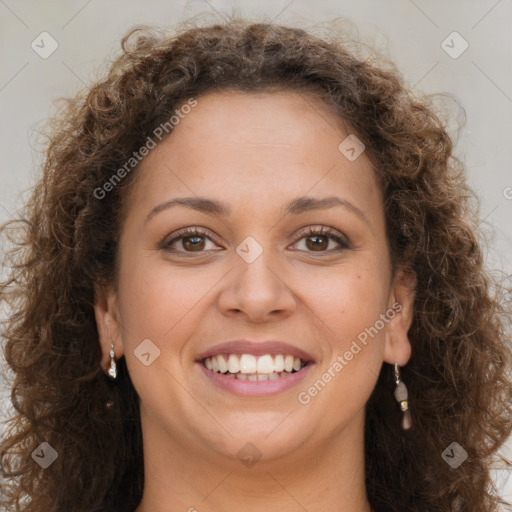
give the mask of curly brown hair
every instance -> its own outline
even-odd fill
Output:
[[[384,196],[386,226],[393,268],[401,266],[416,272],[417,280],[413,321],[409,333],[413,356],[401,372],[412,400],[413,429],[400,430],[401,414],[390,391],[394,385],[388,363],[383,365],[375,388],[366,406],[365,443],[366,492],[375,511],[414,512],[439,511],[492,512],[500,502],[490,476],[492,457],[512,431],[512,382],[508,373],[512,360],[507,304],[503,299],[504,285],[484,268],[476,197],[465,181],[462,163],[452,155],[452,142],[429,98],[411,94],[395,66],[358,58],[337,36],[321,38],[301,29],[230,18],[227,22],[184,29],[170,36],[146,26],[132,29],[121,39],[122,53],[112,64],[106,77],[75,97],[51,121],[51,132],[41,180],[37,183],[21,220],[6,224],[2,229],[16,244],[10,251],[11,271],[1,288],[3,298],[13,310],[4,328],[6,362],[14,374],[11,397],[16,413],[0,446],[3,477],[2,505],[14,512],[131,511],[141,502],[144,480],[139,402],[123,357],[118,362],[118,381],[110,382],[99,365],[101,353],[94,313],[95,285],[115,281],[117,248],[122,222],[122,207],[137,171],[133,170],[100,200],[97,192],[162,123],[187,99],[218,90],[253,92],[279,89],[317,95],[364,141]],[[58,452],[58,459],[43,471],[30,455],[45,440]],[[466,461],[454,470],[440,455],[455,440],[469,453]]]

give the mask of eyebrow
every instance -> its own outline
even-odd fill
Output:
[[[299,197],[289,202],[284,209],[284,214],[298,215],[307,212],[315,210],[331,208],[337,206],[345,207],[356,215],[370,227],[370,223],[362,211],[350,202],[337,196],[330,196],[321,199],[309,197]],[[177,205],[180,205],[206,214],[210,214],[225,217],[231,215],[231,210],[229,206],[220,201],[203,197],[184,197],[180,198],[175,198],[160,204],[152,209],[146,218],[146,223],[155,215],[162,211]]]

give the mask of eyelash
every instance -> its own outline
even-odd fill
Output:
[[[195,253],[193,251],[179,250],[171,248],[172,244],[181,239],[188,237],[203,236],[216,243],[215,237],[202,228],[197,227],[190,228],[184,228],[173,234],[174,236],[169,241],[164,240],[159,248],[174,253],[197,254],[199,255],[204,253],[206,251],[199,251]],[[340,236],[333,230],[324,226],[318,227],[310,226],[305,233],[300,236],[299,240],[313,236],[318,236],[327,237],[333,240],[341,246],[339,248],[326,251],[317,251],[321,254],[330,254],[334,252],[338,252],[350,248],[348,241],[344,238]],[[314,253],[315,251],[306,251]]]

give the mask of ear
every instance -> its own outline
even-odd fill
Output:
[[[386,330],[385,337],[384,361],[391,364],[397,363],[401,366],[405,366],[409,360],[412,351],[408,336],[408,331],[411,325],[413,318],[413,309],[416,285],[417,283],[416,275],[413,271],[402,269],[397,270],[391,286],[388,309],[395,312],[394,317],[390,319]]]
[[[119,359],[123,354],[123,346],[120,342],[121,331],[120,330],[119,313],[117,305],[117,297],[113,286],[107,285],[95,286],[95,294],[96,294],[94,307],[95,315],[102,355],[100,364],[102,369],[106,373],[110,364],[110,354],[111,344],[114,343],[115,360]]]

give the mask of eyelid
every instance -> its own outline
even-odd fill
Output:
[[[323,225],[308,225],[293,236],[295,240],[294,244],[305,238],[312,236],[325,236],[336,242],[340,246],[336,249],[332,249],[328,251],[318,251],[318,254],[331,254],[342,250],[351,248],[351,244],[348,238],[341,232],[333,228]],[[170,245],[183,237],[196,235],[208,238],[218,245],[222,245],[216,235],[208,229],[196,226],[189,226],[178,230],[165,237],[159,246],[160,249],[167,250],[171,250]],[[193,254],[200,255],[208,251],[199,251],[195,253],[191,251],[175,250],[172,252],[193,255]],[[315,251],[306,251],[314,253]]]
[[[302,237],[310,235],[320,234],[324,236],[337,237],[341,239],[348,245],[349,243],[348,237],[345,234],[338,230],[325,225],[310,225],[302,229],[294,236],[298,236]]]
[[[172,243],[183,237],[196,235],[203,236],[210,239],[217,244],[221,246],[220,241],[217,236],[210,231],[205,228],[193,226],[190,227],[186,227],[178,230],[165,237],[160,246],[161,249],[168,249]],[[188,251],[175,251],[185,253]],[[193,252],[188,252],[188,254],[193,254]]]
[[[336,249],[332,249],[327,251],[319,251],[318,254],[329,255],[344,250],[352,248],[352,244],[346,235],[334,228],[323,225],[311,225],[302,229],[294,236],[297,238],[296,243],[302,239],[312,236],[325,236],[336,242],[340,246]],[[306,251],[311,253],[315,253],[315,251]]]

